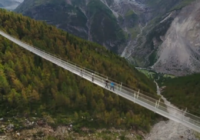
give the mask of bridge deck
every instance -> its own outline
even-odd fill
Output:
[[[89,71],[88,71],[69,62],[64,61],[52,55],[41,50],[31,46],[1,31],[0,30],[0,35],[15,43],[25,49],[49,61],[73,73],[97,85],[118,95],[129,100],[142,106],[154,112],[174,121],[182,124],[198,132],[200,132],[200,119],[199,117],[194,115],[175,108],[169,105],[165,105],[164,103],[140,93],[139,90],[137,91],[134,90],[126,87],[116,82],[110,81],[109,79],[109,83],[111,82],[115,83],[115,87],[114,91],[109,88],[105,87],[105,81],[107,78]]]

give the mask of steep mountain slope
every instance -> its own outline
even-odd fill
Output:
[[[25,0],[22,5],[15,10],[18,12],[20,12],[31,17],[35,19],[47,21],[47,22],[78,36],[98,43],[103,45],[115,52],[121,54],[126,46],[128,45],[129,40],[133,39],[139,31],[140,26],[144,25],[146,21],[150,20],[152,15],[149,9],[145,7],[144,0],[137,1],[133,0],[125,0],[121,1],[117,0],[82,0],[81,2],[77,0],[70,0],[62,1],[60,5],[58,1],[55,5],[55,0],[44,1],[40,0],[35,1],[31,0]]]
[[[51,115],[52,117],[54,126],[58,124],[66,125],[72,122],[77,132],[83,127],[96,128],[109,127],[116,126],[114,127],[127,128],[132,127],[137,130],[148,131],[151,125],[155,120],[156,114],[139,106],[129,102],[96,86],[32,54],[24,50],[2,37],[0,37],[0,92],[0,118],[11,117],[10,121],[13,117],[16,124],[16,120],[14,116],[35,116],[39,117]],[[148,92],[150,96],[155,96],[155,85],[142,74],[130,66],[126,61],[107,50],[105,48],[94,43],[89,42],[73,36],[54,27],[16,14],[0,10],[0,29],[26,42],[69,61],[71,61],[86,68],[92,69],[119,81],[121,81],[125,84],[134,88],[139,88],[143,91]],[[15,129],[21,129],[25,127],[20,120],[16,126],[15,124]],[[5,129],[0,129],[1,133]]]
[[[72,0],[74,1],[69,0],[67,1],[63,0],[59,1],[55,0],[44,1],[38,0],[37,1],[33,0],[25,0],[24,2],[16,11],[20,12],[35,19],[39,20],[43,20],[58,27],[67,31],[82,38],[99,43],[116,52],[118,52],[119,47],[123,45],[126,39],[124,33],[118,24],[117,20],[110,9],[99,0],[92,0],[88,1],[84,0],[80,2],[79,0]]]
[[[199,58],[198,50],[190,49],[187,47],[181,47],[187,57],[187,62],[181,63],[184,61],[181,57],[183,56],[180,50],[178,56],[169,56],[165,53],[176,52],[173,50],[167,51],[166,42],[174,34],[176,22],[175,18],[182,18],[181,11],[185,12],[182,8],[190,4],[193,0],[139,0],[125,0],[121,1],[117,0],[85,0],[81,1],[76,0],[60,1],[51,0],[47,1],[37,0],[38,1],[26,0],[17,10],[17,11],[36,19],[43,20],[80,37],[96,42],[105,46],[109,49],[119,54],[138,66],[145,67],[155,65],[153,67],[156,71],[166,73],[178,75],[188,74],[194,72],[198,72],[199,67],[198,56]],[[180,41],[183,46],[188,46],[193,39],[191,37],[185,36],[186,40],[182,41],[179,40],[173,41],[173,46],[179,46]],[[182,28],[186,29],[176,34],[178,38],[184,32],[189,31],[183,26],[186,24],[179,23]],[[191,12],[185,18],[195,15]],[[192,5],[190,11],[194,10]],[[173,22],[173,26],[175,27],[170,27]],[[189,60],[191,55],[192,56],[191,60]],[[174,64],[171,65],[172,60]],[[197,12],[196,16],[198,16]],[[180,62],[180,64],[176,64]]]
[[[158,56],[158,61],[154,64],[153,68],[157,70],[159,72],[172,74],[181,75],[192,73],[200,72],[200,23],[199,25],[200,19],[200,3],[199,1],[183,9],[173,21],[165,36],[165,38],[162,44],[159,48],[157,56]]]
[[[137,65],[142,66],[152,66],[156,62],[155,66],[153,68],[159,72],[167,73],[177,75],[189,74],[193,72],[198,72],[199,63],[197,58],[199,57],[198,51],[198,47],[193,47],[189,44],[195,40],[194,34],[190,36],[186,33],[190,30],[189,28],[190,24],[192,27],[195,23],[198,24],[198,20],[196,18],[200,14],[196,11],[198,8],[198,2],[194,4],[187,8],[182,8],[191,4],[194,0],[185,0],[183,1],[177,1],[172,6],[165,10],[166,14],[159,16],[151,21],[147,25],[143,30],[143,31],[138,38],[137,42],[132,52],[132,56],[128,59]],[[183,22],[188,19],[187,25]],[[182,62],[187,59],[185,57],[189,58],[186,62]],[[198,29],[190,29],[193,30],[197,30],[198,33]],[[178,56],[176,52],[177,51],[179,55]],[[192,19],[191,23],[189,20]],[[176,47],[171,47],[173,46],[178,46]],[[195,43],[198,44],[198,41]],[[163,3],[166,4],[168,3]],[[190,57],[191,55],[191,60]]]

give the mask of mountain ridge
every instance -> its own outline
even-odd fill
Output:
[[[65,2],[64,0],[61,4],[57,3],[55,4],[54,5],[55,1],[45,2],[45,4],[39,4],[39,5],[29,9],[25,13],[25,15],[27,15],[36,19],[43,20],[47,21],[48,23],[56,25],[58,27],[85,39],[96,42],[102,45],[107,46],[107,48],[111,49],[116,52],[118,51],[118,47],[125,43],[125,35],[117,23],[111,11],[100,1],[96,0],[92,1],[82,1],[81,3],[76,0],[73,1],[69,1]],[[23,7],[27,8],[30,3],[36,3],[30,0],[26,0],[20,7],[15,10],[19,12],[23,11]],[[97,26],[100,22],[102,26],[102,29]],[[56,12],[52,9],[55,7],[57,9]],[[52,13],[50,17],[48,13]],[[37,14],[38,12],[44,14]],[[65,17],[64,19],[61,17]],[[58,13],[56,14],[53,13]]]
[[[135,33],[134,32],[138,30],[138,24],[144,24],[144,21],[148,20],[151,18],[150,14],[140,18],[140,15],[145,12],[148,8],[145,7],[145,1],[126,0],[121,2],[117,0],[85,0],[81,1],[81,3],[76,0],[71,1],[71,0],[66,1],[64,5],[68,7],[68,9],[72,8],[71,12],[75,14],[80,17],[79,15],[84,15],[84,22],[82,18],[74,18],[74,19],[65,13],[62,17],[67,17],[65,23],[61,22],[53,23],[51,18],[47,18],[49,12],[45,12],[48,14],[45,17],[36,13],[44,13],[45,11],[40,12],[40,9],[46,9],[48,2],[42,3],[38,0],[37,5],[32,7],[29,5],[35,5],[33,1],[27,0],[22,3],[22,5],[17,8],[16,11],[21,13],[27,16],[29,16],[35,19],[47,21],[47,22],[78,36],[85,39],[96,42],[119,54],[123,53],[124,47],[128,44],[128,40],[130,40]],[[73,10],[76,6],[82,13]],[[60,12],[56,12],[59,14],[56,16],[59,16]],[[48,3],[54,3],[52,1]],[[69,23],[73,21],[73,24]],[[79,20],[80,22],[76,21]],[[53,6],[56,7],[56,5]],[[62,9],[64,8],[59,8]],[[53,15],[55,14],[50,14]]]
[[[37,4],[34,0],[26,0],[21,6],[17,8],[17,11],[29,16],[35,19],[42,20],[54,25],[59,28],[66,30],[73,34],[77,35],[82,38],[90,40],[107,47],[110,50],[125,58],[136,66],[145,67],[151,67],[158,72],[166,73],[176,75],[181,75],[190,74],[194,72],[200,72],[197,70],[199,66],[196,67],[192,65],[198,65],[199,61],[195,58],[191,61],[191,65],[183,63],[176,67],[172,67],[171,63],[173,59],[178,60],[177,57],[169,58],[165,57],[166,62],[160,63],[161,53],[163,51],[167,49],[160,49],[164,48],[167,37],[167,32],[172,29],[170,28],[176,18],[178,17],[185,6],[189,5],[195,0],[176,0],[178,1],[171,0],[167,1],[163,0],[139,0],[126,0],[122,1],[116,0],[84,0],[80,2],[73,0],[64,1],[60,2],[60,6],[55,0],[49,0],[48,2],[37,0]],[[198,51],[192,50],[186,50],[188,57],[193,55],[198,58]],[[190,42],[184,40],[181,44],[186,44]],[[28,8],[27,10],[23,10],[24,8]],[[173,65],[177,65],[176,61]],[[30,8],[31,2],[33,6],[31,7]],[[34,6],[35,2],[37,6]]]

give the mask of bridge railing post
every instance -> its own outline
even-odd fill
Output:
[[[186,108],[183,115],[185,115],[187,112],[187,108]]]
[[[137,95],[138,94],[134,93],[134,102],[135,102]]]
[[[107,78],[103,78],[102,76],[102,83],[104,83],[105,85],[106,87],[106,85],[105,80],[106,82]]]
[[[75,71],[78,71],[79,69],[79,68],[75,63]]]
[[[92,82],[94,82],[94,74],[93,72],[91,78]]]
[[[150,98],[146,98],[149,96],[144,96],[142,91],[140,94],[140,91],[130,90],[131,89],[124,86],[122,88],[122,82],[120,86],[120,84],[115,83],[115,84],[119,90],[122,90],[124,94],[132,95],[130,96],[132,97],[134,93],[134,101],[138,100],[136,99],[139,98],[144,102],[152,101],[150,102],[151,104],[150,105],[154,106],[155,103],[155,108],[154,112],[157,112],[157,114],[160,110],[164,111],[169,114],[169,116],[173,117],[177,119],[182,119],[178,121],[187,126],[190,126],[190,128],[193,128],[199,132],[200,132],[200,119],[199,117],[189,113],[188,111],[187,113],[187,108],[184,110],[176,109],[175,107],[166,105],[168,107],[166,107],[162,104],[165,104],[160,100],[162,99],[157,100],[153,99],[154,100],[147,100]],[[21,45],[18,44],[15,39],[18,39],[5,34],[0,31],[1,36],[2,35],[13,42],[14,42],[25,49],[26,49],[47,60],[50,61],[55,64],[59,65],[72,72],[76,71],[79,76],[83,77],[83,75],[86,79],[91,78],[91,74],[92,75],[96,83],[102,80],[103,84],[105,82],[106,84],[106,79],[98,75],[100,74],[97,73],[95,71],[93,76],[93,72],[85,68],[82,68],[75,64],[69,61],[67,63],[66,61],[61,59],[55,55],[51,54],[52,53],[45,52],[42,50],[31,46],[31,45],[24,43],[21,42]],[[172,110],[170,112],[166,111],[168,110]],[[169,117],[168,117],[169,119],[171,118]]]
[[[159,99],[158,103],[157,101],[157,109],[159,107],[160,101],[162,99]]]
[[[187,112],[187,108],[183,111],[181,119],[183,122],[184,118],[184,117]]]
[[[75,72],[77,69],[77,67],[75,63],[74,67],[75,65]]]
[[[83,77],[83,69],[81,67],[80,72],[80,76]]]
[[[155,108],[158,108],[160,104],[160,100],[162,99],[159,99],[159,100],[155,102]]]
[[[137,98],[139,98],[140,92],[140,90],[138,90],[137,94]]]

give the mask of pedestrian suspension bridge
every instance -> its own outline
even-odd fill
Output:
[[[55,56],[39,49],[29,45],[5,33],[1,31],[0,30],[0,35],[15,43],[25,49],[61,67],[85,79],[99,86],[116,94],[131,101],[144,107],[150,110],[167,118],[181,124],[194,130],[198,132],[200,132],[200,117],[194,115],[182,110],[180,110],[172,106],[166,104],[160,100],[157,100],[147,96],[139,92],[141,91],[137,91],[124,86],[120,83],[115,82],[108,79],[106,78],[108,77],[102,76],[100,75],[82,68],[76,65],[58,58]],[[113,82],[115,86],[115,89],[113,90],[105,86],[105,81],[107,80],[110,82],[108,83]]]

